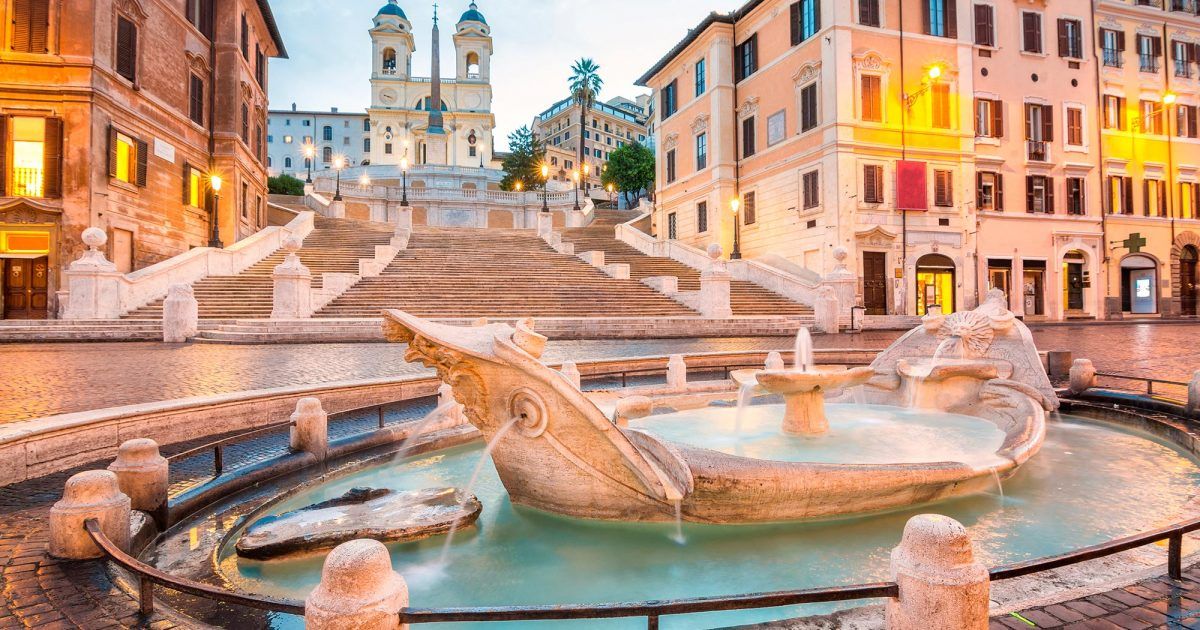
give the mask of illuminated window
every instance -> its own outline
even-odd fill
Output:
[[[46,119],[38,117],[14,117],[13,121],[12,165],[13,195],[21,197],[43,197],[45,190]]]
[[[188,204],[192,207],[198,208],[202,207],[202,194],[203,182],[201,173],[198,170],[188,167],[188,189],[189,195]]]
[[[127,183],[135,183],[137,179],[136,171],[137,157],[137,145],[132,138],[122,133],[116,132],[114,154],[115,159],[114,172],[114,178]]]

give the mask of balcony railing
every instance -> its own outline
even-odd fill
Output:
[[[1197,7],[1197,2],[1194,0],[1171,0],[1170,5],[1170,11],[1183,12],[1195,14]]]
[[[1138,6],[1147,6],[1161,9],[1164,5],[1163,0],[1135,0],[1134,4]]]
[[[1158,73],[1160,68],[1158,56],[1143,53],[1139,55],[1139,67],[1141,72],[1152,73]]]
[[[1123,67],[1123,60],[1122,51],[1114,48],[1105,48],[1103,51],[1103,64],[1108,67],[1120,68]]]
[[[1029,140],[1027,143],[1027,150],[1028,160],[1034,162],[1048,162],[1050,158],[1049,143],[1044,141],[1036,140]]]
[[[1191,64],[1188,60],[1178,59],[1174,63],[1174,76],[1182,78],[1191,78],[1192,75],[1191,70]]]
[[[20,197],[40,198],[44,196],[44,173],[43,169],[37,168],[13,168],[13,196]]]

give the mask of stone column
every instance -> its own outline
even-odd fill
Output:
[[[822,284],[831,288],[838,301],[840,317],[849,317],[851,308],[858,303],[857,293],[858,289],[858,275],[847,267],[846,261],[849,255],[848,249],[842,247],[836,247],[833,251],[833,256],[837,262],[833,271],[826,275]]]
[[[814,303],[814,311],[815,327],[825,333],[830,334],[840,334],[840,328],[839,320],[842,310],[834,288],[827,284],[817,288],[817,296]]]
[[[273,300],[272,319],[304,319],[312,316],[312,276],[309,270],[301,263],[297,252],[302,248],[302,240],[293,237],[286,240],[283,247],[288,254],[284,262],[276,267],[273,272]]]
[[[66,482],[63,497],[51,508],[49,520],[49,553],[56,558],[72,560],[84,560],[102,557],[103,553],[84,528],[85,520],[96,519],[105,535],[123,550],[128,550],[130,541],[131,502],[129,498],[121,492],[116,474],[109,471],[88,471],[74,475]]]
[[[917,515],[907,523],[899,546],[893,550],[891,557],[891,577],[899,585],[899,597],[888,601],[886,611],[886,627],[890,630],[987,630],[990,585],[987,567],[975,559],[971,540],[964,527],[953,519],[939,515]]]
[[[687,389],[687,367],[683,356],[679,354],[669,356],[666,379],[668,387],[673,390],[681,391]]]
[[[385,546],[378,541],[361,539],[340,544],[325,559],[320,583],[305,600],[305,627],[309,630],[393,630],[409,627],[399,623],[398,613],[409,604],[408,588],[404,579],[392,569],[390,554]]]
[[[544,239],[549,238],[554,230],[553,225],[553,214],[548,212],[539,212],[537,215],[537,219],[536,223],[537,227],[537,235]]]
[[[765,369],[769,371],[781,371],[787,368],[780,352],[776,351],[773,351],[768,354],[765,364]]]
[[[165,343],[183,343],[197,335],[199,331],[198,303],[195,297],[192,286],[185,284],[172,284],[163,306],[163,339]]]
[[[319,399],[308,397],[299,400],[295,411],[290,418],[293,425],[290,431],[290,446],[293,450],[311,453],[321,461],[325,460],[328,450],[328,417]]]
[[[723,252],[719,244],[711,244],[707,251],[711,261],[709,268],[701,274],[700,305],[699,311],[703,317],[711,319],[724,319],[733,317],[730,299],[730,288],[732,278],[727,269],[725,261],[721,259]]]
[[[1194,418],[1200,416],[1200,369],[1194,373],[1188,388],[1188,398],[1186,408],[1187,413]]]
[[[1069,389],[1070,393],[1077,395],[1082,393],[1095,386],[1096,382],[1096,370],[1091,360],[1085,359],[1078,359],[1073,362],[1069,372]]]
[[[64,319],[73,320],[96,319],[118,319],[122,313],[120,291],[123,275],[116,268],[115,264],[107,260],[101,249],[108,242],[106,231],[91,226],[82,232],[82,240],[89,249],[64,272],[69,293]]]
[[[568,362],[563,364],[561,372],[576,389],[581,389],[581,375],[575,362]]]
[[[125,442],[119,448],[117,458],[108,466],[108,470],[116,475],[120,491],[129,497],[132,509],[146,512],[152,515],[161,527],[166,525],[165,519],[168,502],[168,487],[169,465],[168,460],[161,456],[158,443],[150,439],[134,439]]]
[[[411,206],[402,205],[397,208],[397,219],[393,236],[391,240],[391,245],[402,251],[407,249],[411,238],[413,229],[412,212],[413,210]]]

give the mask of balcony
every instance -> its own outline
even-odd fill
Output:
[[[1150,73],[1158,73],[1160,69],[1159,60],[1158,56],[1143,53],[1139,55],[1139,68],[1141,72]]]
[[[1196,14],[1196,11],[1198,3],[1194,0],[1171,0],[1170,5],[1170,10],[1176,12],[1182,12]]]
[[[1106,48],[1103,51],[1103,65],[1107,67],[1122,68],[1123,66],[1123,61],[1122,50]]]
[[[1137,6],[1144,6],[1162,9],[1164,5],[1163,0],[1134,0],[1134,4]]]
[[[39,198],[44,197],[44,174],[43,169],[37,168],[13,168],[13,178],[12,195],[16,197]]]
[[[1029,140],[1027,143],[1027,153],[1028,161],[1033,162],[1050,162],[1050,150],[1049,143],[1045,141],[1035,140]]]
[[[1191,69],[1191,63],[1186,60],[1178,59],[1174,63],[1174,76],[1181,78],[1191,78],[1192,74]]]

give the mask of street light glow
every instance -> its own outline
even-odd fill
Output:
[[[731,202],[731,208],[734,215],[738,214],[740,207],[740,200],[734,198]]]
[[[209,178],[210,182],[210,186],[214,192],[220,193],[221,188],[223,183],[222,179],[219,175],[213,174]]]
[[[518,180],[515,183],[515,191],[517,192],[521,192],[523,187],[522,181]]]
[[[400,163],[400,167],[402,171],[407,171],[409,168],[409,161],[407,157],[402,157]]]
[[[1177,95],[1172,92],[1168,92],[1163,95],[1162,102],[1166,105],[1170,105],[1174,104],[1177,100]]]
[[[364,186],[368,186],[371,184],[371,180],[368,174],[365,173],[361,175],[359,181],[360,185]]]
[[[548,179],[550,171],[549,165],[544,163],[541,166],[541,174],[543,179]]]
[[[935,80],[939,78],[942,74],[942,69],[940,65],[934,65],[929,68],[928,73],[928,77]]]
[[[333,162],[334,168],[338,170],[342,170],[345,166],[345,157],[340,155],[335,157]]]

